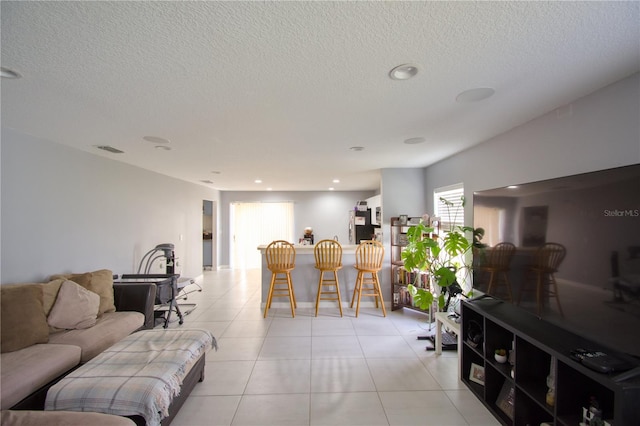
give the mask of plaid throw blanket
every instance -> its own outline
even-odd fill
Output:
[[[122,340],[65,377],[48,391],[44,410],[62,410],[98,412],[123,416],[139,415],[145,418],[147,426],[159,426],[162,419],[168,416],[168,409],[173,397],[178,395],[184,378],[198,359],[212,347],[217,350],[217,343],[210,331],[195,329],[182,329],[178,330],[148,330],[135,333]]]

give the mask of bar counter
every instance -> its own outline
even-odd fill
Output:
[[[314,245],[294,245],[296,251],[295,268],[291,274],[297,306],[301,308],[315,307],[320,272],[315,268]],[[343,307],[347,307],[350,303],[357,275],[355,268],[355,252],[358,245],[342,245],[343,252],[342,261],[342,267],[338,272],[338,278],[340,285],[340,290]],[[262,305],[263,310],[266,303],[271,277],[271,272],[267,267],[265,252],[267,245],[260,245],[257,249],[261,251],[262,265],[261,275],[262,289]],[[289,298],[275,298],[272,302],[272,308],[289,308]],[[322,301],[320,307],[338,307],[335,301]],[[325,279],[333,275],[325,273]]]

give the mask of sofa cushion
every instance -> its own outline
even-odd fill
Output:
[[[29,395],[73,368],[80,363],[81,351],[80,347],[69,345],[50,344],[36,344],[14,352],[4,353],[0,355],[0,395],[0,409],[7,409],[13,406]]]
[[[91,291],[98,294],[100,297],[100,301],[99,316],[106,312],[115,312],[113,289],[113,276],[112,271],[105,269],[92,272],[77,274],[56,275],[51,277],[51,280],[62,278],[70,280]]]
[[[86,412],[58,411],[32,411],[26,410],[22,411],[14,410],[5,410],[0,413],[0,423],[4,426],[40,426],[44,425],[51,426],[85,426],[89,425],[112,426],[135,426],[135,422],[129,418],[100,413]]]
[[[96,323],[100,302],[100,296],[95,293],[84,288],[72,281],[67,280],[62,283],[55,303],[53,306],[47,319],[49,325],[53,327],[65,329],[83,329],[91,327]]]
[[[0,353],[15,351],[39,343],[44,343],[48,342],[49,330],[43,308],[43,293],[40,285],[24,284],[26,285],[6,285],[0,286],[0,319],[1,323],[0,334]]]
[[[83,363],[88,361],[111,346],[130,334],[138,330],[144,323],[144,314],[137,312],[113,312],[106,313],[99,317],[95,325],[89,329],[69,330],[60,332],[52,333],[49,338],[49,343],[76,345],[82,349],[81,362]]]

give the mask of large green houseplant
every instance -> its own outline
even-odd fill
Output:
[[[434,301],[434,294],[438,296],[438,305],[440,309],[444,308],[449,287],[460,280],[465,283],[471,274],[471,251],[473,247],[480,248],[484,246],[480,241],[485,231],[481,228],[476,229],[466,226],[453,225],[441,235],[432,224],[429,216],[425,214],[419,224],[409,227],[406,234],[408,242],[401,255],[405,270],[426,273],[431,284],[440,288],[421,288],[417,285],[409,284],[408,289],[416,306],[426,311]],[[441,197],[440,202],[445,205],[449,218],[449,224],[456,223],[457,216],[464,207],[465,201],[463,196],[458,205]],[[416,284],[420,278],[420,274],[416,274]]]

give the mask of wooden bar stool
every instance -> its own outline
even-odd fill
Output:
[[[355,257],[355,267],[358,272],[351,304],[352,309],[357,296],[356,317],[358,317],[361,297],[374,297],[377,309],[381,305],[383,314],[386,318],[386,311],[377,272],[381,270],[384,253],[384,248],[381,242],[377,241],[366,240],[361,242],[356,250]]]
[[[342,247],[337,241],[326,239],[317,243],[314,248],[315,266],[320,272],[315,310],[315,316],[318,317],[318,312],[320,300],[338,301],[341,318],[343,315],[337,271],[342,268]],[[332,273],[334,278],[324,278],[324,273]]]
[[[509,301],[513,302],[511,286],[508,277],[511,261],[516,249],[514,244],[507,242],[503,242],[496,245],[488,251],[487,261],[479,266],[478,270],[482,273],[489,273],[489,278],[487,290],[488,294],[493,295],[497,293],[492,293],[495,284],[496,290],[500,284],[504,284]]]
[[[266,318],[271,305],[273,297],[288,297],[290,302],[291,311],[292,317],[296,317],[294,309],[297,307],[290,273],[295,267],[295,260],[296,254],[294,246],[289,242],[282,240],[276,240],[268,245],[265,254],[268,268],[272,273],[267,302],[265,307],[264,318]]]
[[[555,297],[560,315],[564,317],[558,294],[558,289],[556,280],[554,274],[558,271],[559,267],[566,255],[566,249],[561,243],[546,243],[537,250],[534,256],[534,263],[526,268],[525,273],[525,278],[520,289],[517,305],[520,305],[523,293],[533,289],[529,288],[532,283],[536,286],[533,290],[536,294],[537,312],[539,317],[546,298]]]

